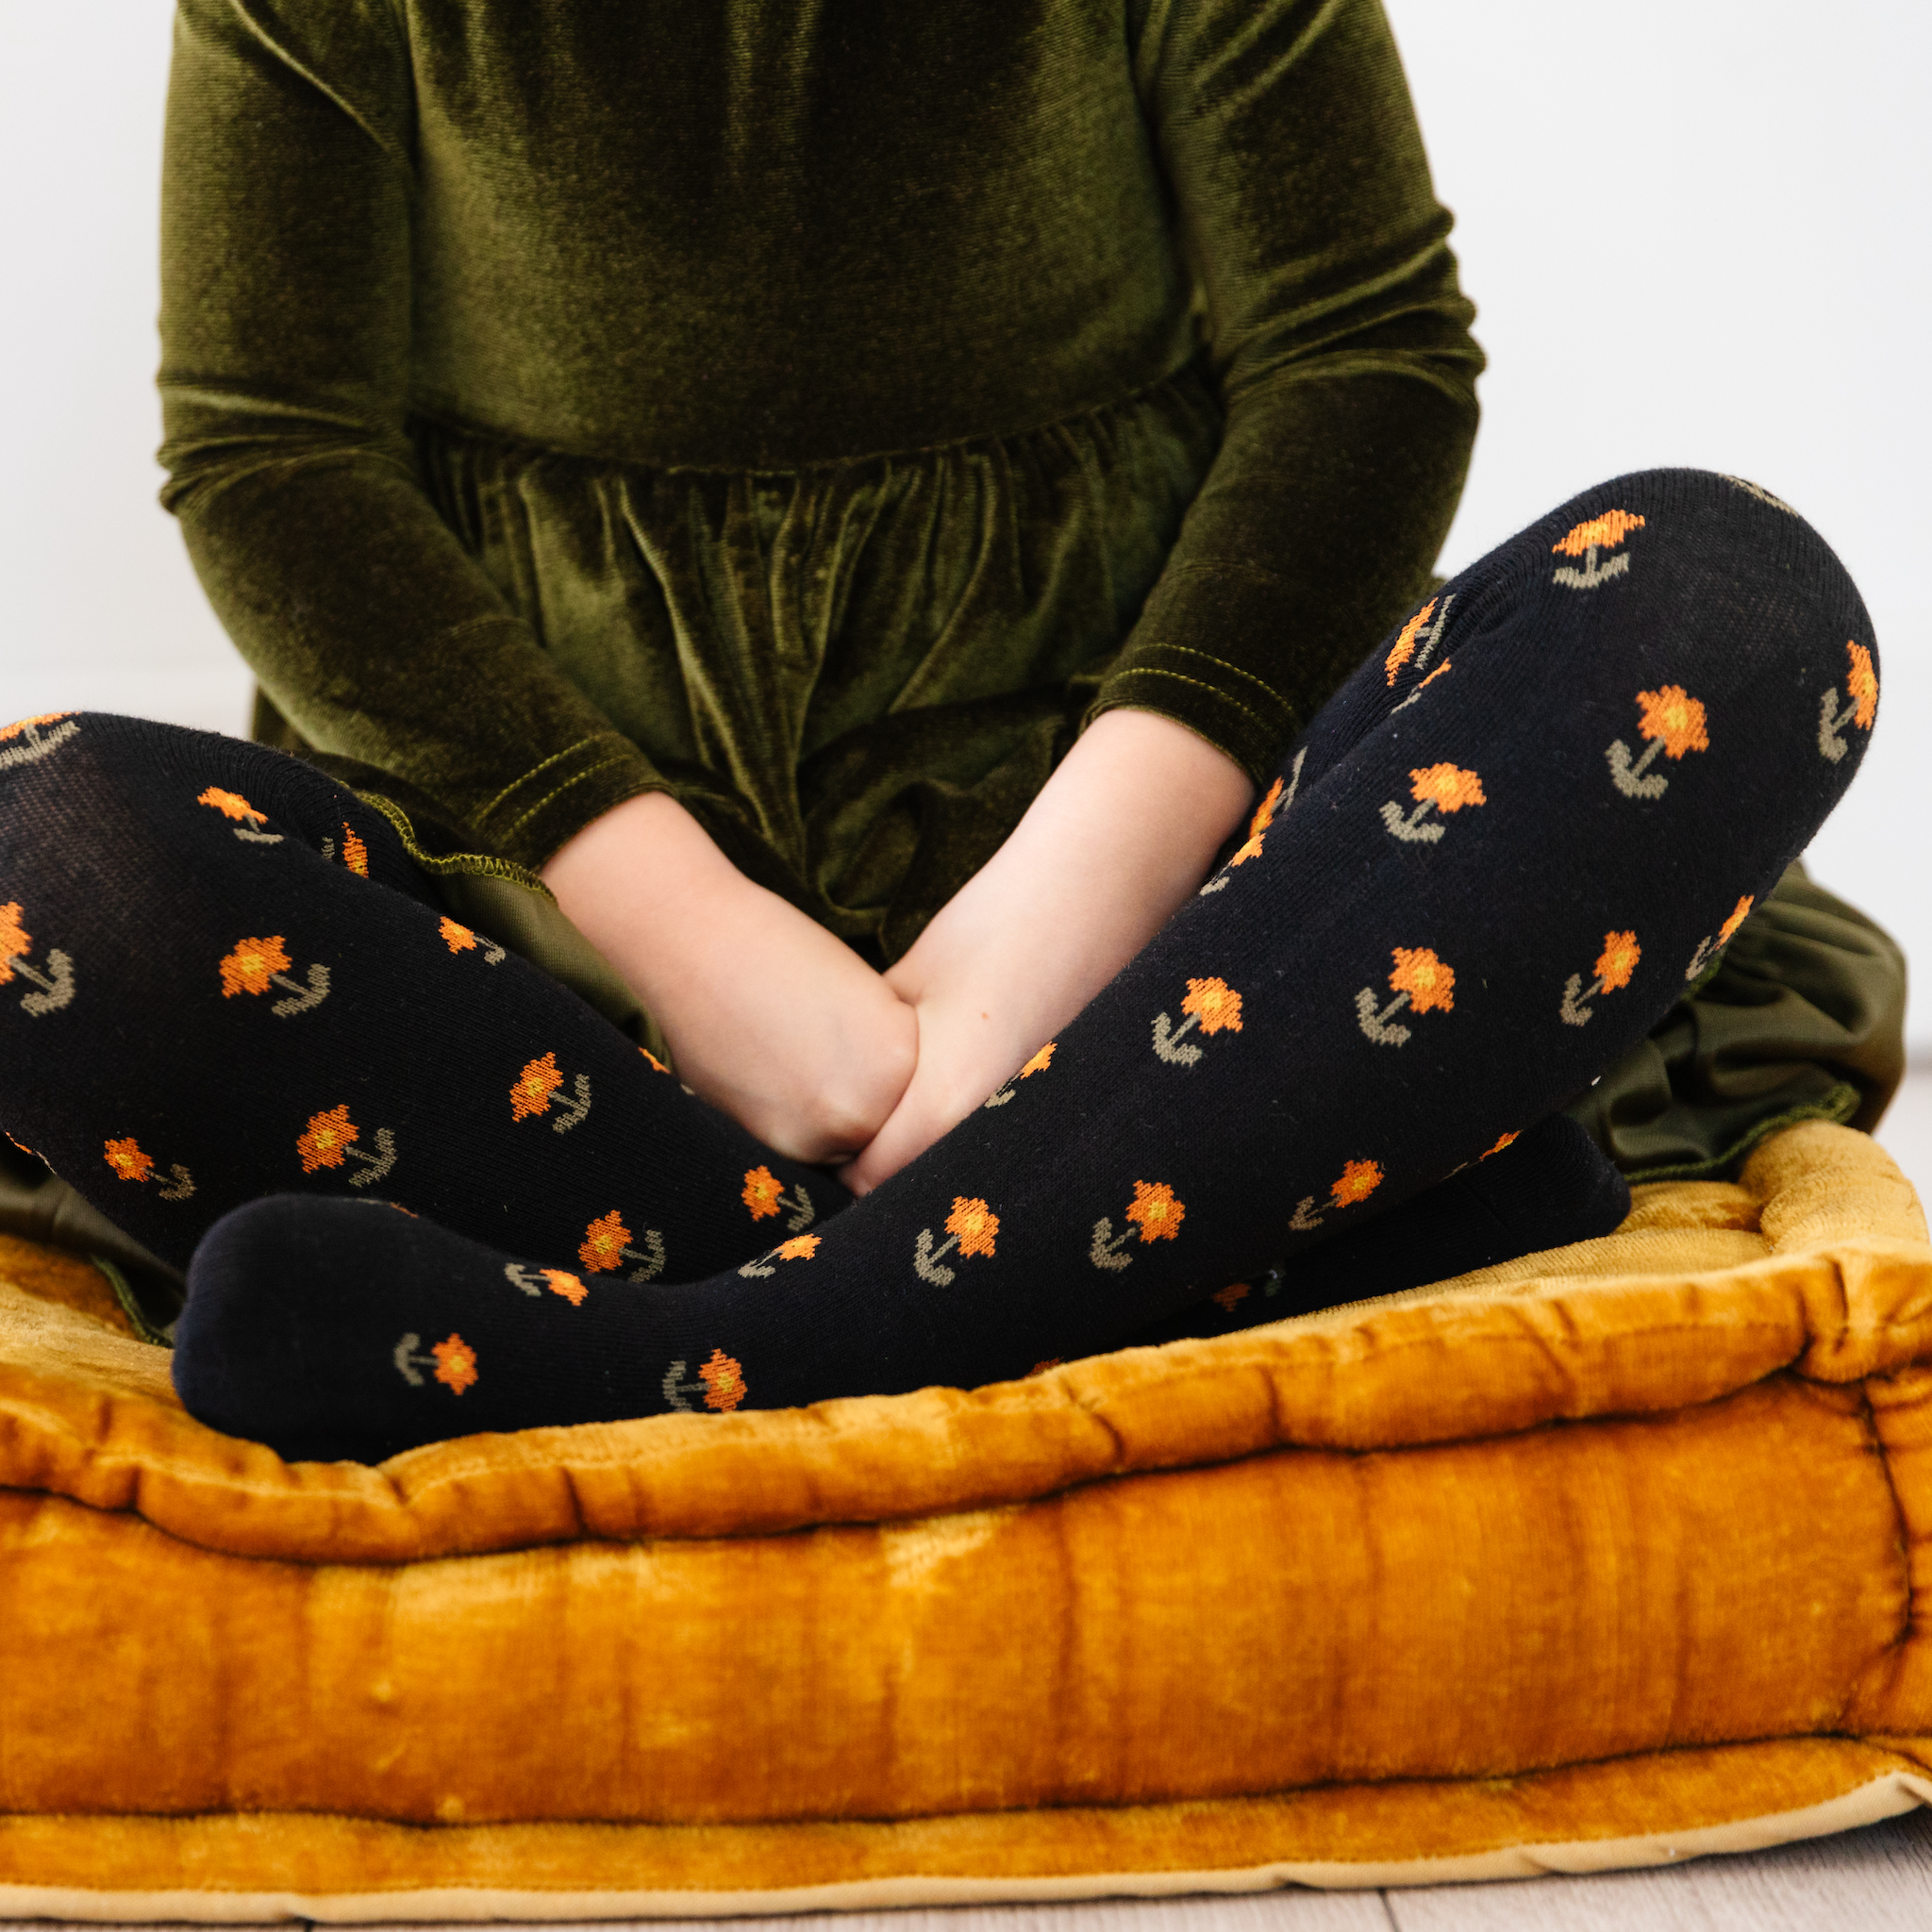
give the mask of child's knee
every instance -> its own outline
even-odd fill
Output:
[[[86,846],[99,855],[110,851],[159,864],[215,865],[233,844],[260,848],[291,842],[349,871],[423,899],[429,890],[390,821],[323,772],[283,752],[224,735],[114,714],[82,711],[43,715],[0,727],[0,847],[13,878],[45,861],[59,866]]]

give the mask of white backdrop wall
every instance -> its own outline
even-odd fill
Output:
[[[1798,506],[1838,548],[1862,587],[1880,640],[1885,683],[1878,732],[1856,789],[1812,849],[1817,873],[1890,924],[1916,958],[1932,960],[1932,883],[1916,762],[1932,752],[1932,658],[1920,583],[1932,519],[1932,359],[1926,354],[1928,123],[1919,92],[1932,58],[1932,11],[1905,0],[1842,0],[1827,13],[1786,0],[1626,0],[1614,9],[1557,0],[1389,0],[1491,365],[1471,484],[1442,560],[1453,571],[1571,491],[1624,469],[1688,462],[1751,476]],[[88,705],[235,731],[244,727],[248,680],[201,599],[172,525],[155,505],[155,203],[171,0],[0,0],[0,717]],[[1914,1045],[1932,1050],[1932,998],[1915,1003]]]

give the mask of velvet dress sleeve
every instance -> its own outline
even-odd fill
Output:
[[[411,295],[412,88],[408,50],[389,0],[339,0],[325,8],[282,0],[179,0],[168,108],[163,192],[163,502],[179,517],[192,560],[217,613],[275,706],[316,751],[398,776],[491,851],[533,867],[602,810],[660,783],[651,764],[569,681],[447,528],[419,484],[407,425]]]
[[[1395,45],[1378,0],[1146,0],[1136,44],[1136,84],[1174,199],[1174,218],[1196,284],[1212,369],[1227,410],[1224,443],[1141,616],[1089,713],[1124,705],[1161,712],[1196,730],[1264,783],[1293,738],[1378,638],[1422,595],[1461,490],[1477,419],[1474,382],[1482,365],[1446,239],[1451,217],[1437,204]]]

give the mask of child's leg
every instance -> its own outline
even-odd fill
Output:
[[[470,1430],[984,1381],[1111,1346],[1281,1251],[1340,1234],[1423,1191],[1550,1113],[1643,1035],[1821,824],[1858,765],[1877,699],[1870,625],[1845,573],[1807,525],[1757,492],[1699,472],[1624,477],[1569,503],[1467,572],[1369,661],[1323,715],[1233,860],[1024,1073],[909,1168],[839,1217],[701,1285],[669,1291],[534,1274],[556,1251],[495,1254],[402,1217],[321,1203],[259,1202],[217,1227],[196,1258],[176,1356],[176,1384],[197,1415],[298,1453],[373,1455]]]
[[[0,743],[0,1124],[136,1238],[180,1265],[219,1215],[262,1194],[296,1191],[395,1202],[453,1230],[615,1279],[699,1279],[848,1204],[838,1183],[772,1154],[723,1115],[692,1099],[614,1028],[538,969],[445,917],[389,822],[308,765],[235,740],[114,716],[77,714],[14,728]]]

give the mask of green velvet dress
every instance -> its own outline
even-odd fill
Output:
[[[1476,350],[1392,40],[1376,0],[180,0],[167,133],[163,263],[167,493],[212,603],[260,682],[258,729],[388,803],[464,917],[542,961],[622,1023],[647,1024],[546,899],[515,884],[592,818],[641,791],[675,792],[742,868],[884,964],[1000,844],[1086,720],[1123,704],[1175,718],[1265,780],[1302,724],[1424,588],[1459,492],[1475,424]],[[1768,1123],[1802,1112],[1871,1121],[1897,1075],[1904,978],[1894,947],[1818,889],[1794,880],[1743,928],[1733,961],[1575,1108],[1628,1170],[1720,1173]]]
[[[408,795],[466,848],[537,867],[588,821],[637,791],[673,791],[742,866],[877,959],[894,957],[1007,834],[1087,717],[1126,704],[1179,719],[1265,780],[1300,726],[1424,585],[1457,497],[1475,423],[1476,351],[1393,43],[1376,0],[181,0],[167,132],[163,322],[168,493],[209,595],[289,735],[374,789]]]

